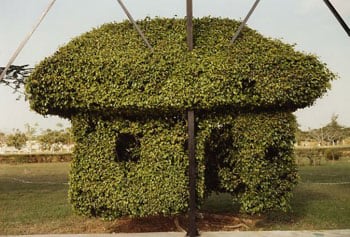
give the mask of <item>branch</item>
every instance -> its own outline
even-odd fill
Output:
[[[0,84],[4,84],[4,85],[14,89],[14,92],[20,92],[19,89],[25,85],[26,80],[29,76],[33,69],[34,68],[29,68],[29,65],[23,65],[19,66],[15,65],[11,65],[8,70],[7,70],[4,78],[0,80]],[[6,67],[0,67],[0,74],[2,73],[5,68]]]

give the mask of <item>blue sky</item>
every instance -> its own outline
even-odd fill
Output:
[[[296,49],[317,55],[339,76],[338,80],[332,83],[332,90],[325,96],[317,101],[314,106],[296,112],[297,119],[302,129],[315,128],[327,124],[334,113],[340,115],[338,120],[342,125],[350,126],[350,39],[325,5],[322,0],[262,0],[249,21],[248,26],[257,30],[264,35],[269,37],[278,38],[285,42],[296,44]],[[102,24],[113,21],[122,21],[126,18],[116,0],[57,0],[55,5],[17,59],[14,64],[29,64],[33,66],[78,35]],[[0,28],[2,32],[0,36],[0,65],[5,65],[21,41],[32,27],[50,1],[46,0],[1,0]],[[0,132],[10,132],[16,128],[23,129],[25,123],[33,124],[38,123],[41,128],[55,128],[57,123],[62,123],[68,127],[70,122],[56,117],[44,117],[29,110],[28,102],[23,100],[15,100],[18,96],[8,87],[0,86]],[[142,19],[147,16],[174,17],[184,17],[186,0],[124,0],[125,4],[136,19]],[[243,19],[255,0],[194,0],[194,17],[209,16],[226,17],[234,19]],[[331,0],[349,26],[350,24],[350,0]]]

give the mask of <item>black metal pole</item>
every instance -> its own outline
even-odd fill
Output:
[[[189,51],[192,51],[193,49],[193,15],[193,1],[191,0],[187,0],[187,34],[187,42],[189,49]]]
[[[191,111],[188,111],[188,132],[189,138],[188,142],[189,158],[189,211],[188,215],[189,215],[188,229],[187,236],[190,237],[194,237],[199,236],[199,235],[196,222],[196,172],[195,149],[195,115],[193,110],[189,110]]]
[[[349,37],[350,35],[350,30],[348,26],[337,11],[334,7],[330,2],[329,0],[324,0],[325,3],[334,15],[338,21],[342,26],[348,35]]]
[[[188,122],[188,140],[189,162],[189,206],[188,217],[189,215],[188,230],[186,236],[190,237],[194,237],[199,236],[199,234],[196,223],[196,169],[197,171],[195,156],[195,114],[193,110],[189,110],[187,118]],[[193,50],[193,1],[191,0],[187,0],[186,6],[187,6],[187,41],[189,52]]]

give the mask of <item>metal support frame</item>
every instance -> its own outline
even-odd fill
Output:
[[[187,0],[187,4],[186,2],[187,8],[187,42],[189,50],[190,51],[194,50],[193,49],[193,1],[191,0]]]
[[[194,110],[189,110],[187,118],[188,124],[188,140],[189,162],[189,208],[188,215],[189,219],[188,224],[188,230],[186,236],[191,237],[195,237],[200,235],[197,228],[196,219],[196,207],[197,209],[196,200],[196,183],[197,169],[195,155],[195,115]],[[187,42],[189,50],[190,51],[194,50],[193,49],[193,0],[187,0]]]
[[[189,110],[191,111],[188,111],[188,136],[189,134],[188,140],[189,162],[189,206],[188,219],[189,217],[188,226],[188,230],[186,236],[190,237],[194,237],[199,236],[199,233],[197,228],[196,219],[196,182],[197,170],[195,156],[195,114],[193,110]]]
[[[350,30],[348,26],[338,12],[334,7],[329,0],[324,0],[325,3],[330,10],[336,18],[343,28],[348,35],[349,37],[350,35]]]
[[[147,46],[151,51],[153,54],[154,50],[153,47],[152,47],[147,39],[134,19],[126,7],[123,3],[122,0],[118,0],[118,2],[123,10],[127,16],[129,20],[134,26],[137,31]]]
[[[237,39],[241,32],[243,28],[246,24],[252,14],[256,8],[258,4],[260,1],[261,0],[256,0],[254,4],[253,5],[245,18],[239,27],[237,31],[231,40],[231,44],[233,44],[236,39]]]
[[[27,43],[31,37],[37,29],[44,19],[56,1],[57,0],[52,0],[42,14],[35,25],[34,25],[32,29],[23,40],[18,47],[14,53],[9,60],[5,68],[2,72],[0,76],[0,81],[4,79],[8,70],[13,63],[15,61],[19,54]]]

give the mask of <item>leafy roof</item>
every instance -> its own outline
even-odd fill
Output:
[[[129,22],[111,23],[103,25],[74,39],[37,65],[28,81],[26,88],[32,108],[42,114],[55,114],[68,117],[77,112],[86,112],[111,113],[131,115],[141,115],[145,113],[177,113],[190,109],[210,111],[224,110],[286,110],[291,111],[308,106],[325,93],[335,76],[316,56],[296,51],[293,46],[264,36],[246,26],[234,44],[230,44],[230,40],[240,23],[234,20],[205,17],[207,18],[194,19],[194,50],[189,53],[186,42],[186,21],[182,19],[144,19],[138,23],[154,49],[153,54],[147,47]]]

